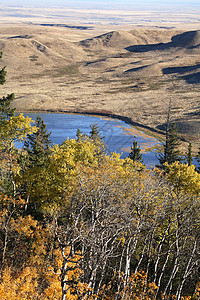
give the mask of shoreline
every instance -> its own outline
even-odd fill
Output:
[[[107,118],[120,120],[131,126],[135,128],[136,130],[141,131],[150,136],[152,136],[159,140],[163,140],[165,134],[160,130],[155,129],[149,126],[141,124],[132,120],[131,118],[112,113],[106,112],[83,111],[78,111],[58,110],[52,110],[48,109],[50,110],[30,110],[22,111],[16,110],[16,112],[27,113],[48,113],[67,114],[84,115],[88,116],[105,117]]]
[[[50,110],[30,110],[22,111],[16,110],[16,112],[20,113],[48,113],[67,114],[84,115],[88,116],[103,117],[113,119],[120,120],[131,126],[135,129],[141,132],[143,136],[147,135],[148,136],[154,138],[158,140],[158,144],[163,142],[165,138],[165,133],[160,130],[155,129],[149,126],[141,124],[132,120],[131,118],[124,116],[123,116],[109,112],[88,111],[79,111],[59,110],[54,110],[48,109]],[[180,142],[181,142],[180,146],[180,150],[183,154],[187,152],[188,143],[185,137],[184,137],[180,135]],[[194,158],[198,151],[198,148],[193,148],[194,156]],[[134,132],[133,135],[135,135]]]

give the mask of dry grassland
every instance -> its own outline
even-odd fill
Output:
[[[170,99],[172,103],[171,118],[177,124],[182,137],[199,145],[200,137],[200,30],[197,30],[197,23],[188,25],[188,28],[174,27],[169,21],[168,28],[158,28],[160,23],[150,27],[143,24],[143,28],[129,23],[120,25],[107,24],[102,21],[100,25],[94,24],[81,24],[84,28],[78,28],[72,24],[66,28],[64,23],[58,23],[54,20],[43,24],[45,19],[37,17],[35,23],[20,22],[5,17],[0,24],[0,50],[4,54],[1,64],[7,66],[7,83],[1,87],[1,95],[14,92],[16,96],[14,104],[18,111],[43,111],[76,112],[125,117],[127,121],[131,121],[136,125],[158,132],[163,129]]]

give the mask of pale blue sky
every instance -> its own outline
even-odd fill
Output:
[[[46,6],[44,7],[52,6],[56,6],[77,7],[103,8],[123,8],[130,9],[145,6],[155,8],[171,6],[176,6],[174,7],[181,6],[200,6],[200,0],[144,0],[1,0],[1,3],[5,5],[11,5],[18,6],[22,5],[33,6]]]

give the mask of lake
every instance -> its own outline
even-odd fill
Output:
[[[149,166],[153,166],[159,162],[156,157],[154,151],[151,151],[152,147],[153,147],[159,143],[154,137],[150,137],[121,120],[114,119],[102,117],[98,117],[85,115],[71,114],[47,113],[24,113],[24,116],[30,116],[34,121],[39,114],[46,124],[48,132],[52,132],[50,138],[53,144],[61,144],[66,138],[72,139],[76,137],[76,133],[78,128],[84,133],[89,134],[90,130],[91,130],[90,125],[93,124],[97,124],[101,135],[103,137],[109,153],[114,152],[121,153],[121,158],[127,157],[129,153],[134,140],[135,139],[142,150],[144,162],[146,164]]]

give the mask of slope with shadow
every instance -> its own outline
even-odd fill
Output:
[[[192,31],[186,32],[176,35],[172,37],[170,42],[165,43],[147,44],[134,45],[126,47],[126,50],[132,53],[141,53],[144,55],[150,55],[153,57],[157,57],[157,61],[148,65],[144,64],[136,68],[132,68],[125,71],[124,75],[129,77],[142,76],[146,77],[149,76],[158,76],[162,75],[174,76],[177,78],[183,79],[189,84],[200,84],[200,64],[198,59],[197,61],[197,55],[200,54],[200,30]],[[168,57],[171,57],[171,63],[168,59]],[[194,52],[193,50],[197,50]]]
[[[162,43],[168,41],[170,41],[172,35],[181,31],[161,30],[151,30],[139,29],[141,30],[123,31],[113,31],[90,39],[82,40],[80,43],[81,46],[89,48],[93,50],[100,50],[106,48],[124,49],[133,45],[144,45],[154,43],[159,44],[157,43]]]
[[[114,51],[116,49],[130,52],[129,59],[123,59],[125,71],[119,72],[119,77],[125,77],[132,78],[133,81],[144,78],[146,89],[151,89],[151,85],[154,89],[159,89],[163,82],[173,82],[172,85],[177,81],[180,88],[184,90],[184,84],[200,84],[200,56],[197,54],[200,53],[200,30],[179,33],[172,30],[165,31],[142,30],[136,31],[138,30],[126,32],[120,31],[116,32],[112,32],[87,40],[81,42],[80,44],[85,47],[95,50],[105,49]],[[189,135],[199,138],[200,132],[200,122],[199,115],[196,116],[194,121],[192,116],[183,114],[181,118],[177,115],[174,120],[175,121],[182,136]],[[105,58],[98,61],[88,64],[88,67],[92,65],[99,69],[103,70],[103,66],[108,68],[110,58]],[[185,103],[186,96],[183,92],[182,97],[182,103]],[[164,123],[156,128],[158,129],[164,130]]]
[[[196,30],[198,31],[192,31],[186,32],[173,36],[172,37],[170,42],[164,43],[152,43],[136,45],[136,44],[126,47],[126,51],[127,50],[131,52],[140,52],[159,51],[169,50],[172,48],[179,48],[190,49],[199,48],[200,46],[200,30]]]
[[[179,47],[192,48],[199,47],[200,45],[200,30],[196,30],[198,31],[193,31],[185,32],[183,33],[172,37],[172,43],[173,47]]]
[[[163,68],[162,70],[163,74],[173,74],[182,75],[179,77],[183,79],[189,84],[200,84],[200,64],[196,64],[196,65],[183,66],[179,67],[171,67]]]
[[[28,53],[30,54],[36,51],[38,55],[40,51],[42,53],[50,57],[58,57],[75,60],[82,60],[87,57],[84,51],[78,44],[71,42],[65,40],[60,38],[56,38],[46,37],[42,35],[38,36],[28,35],[18,35],[16,36],[12,36],[5,38],[0,39],[0,43],[1,49],[6,53],[4,54],[11,53],[12,58],[12,52],[15,51],[16,55],[25,57]]]

